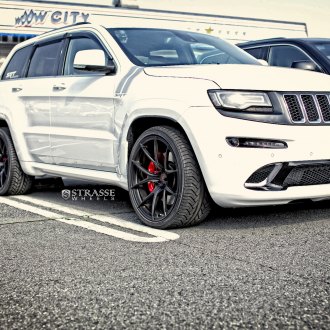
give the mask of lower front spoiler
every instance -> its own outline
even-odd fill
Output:
[[[330,160],[326,160],[322,161],[315,161],[293,162],[275,163],[269,164],[260,168],[252,174],[244,184],[245,188],[253,190],[257,190],[278,191],[285,190],[290,187],[330,184]]]
[[[210,192],[215,203],[222,207],[229,208],[249,207],[279,205],[284,205],[292,202],[296,202],[308,200],[316,202],[317,201],[330,200],[330,184],[323,185],[318,185],[302,187],[291,187],[285,190],[279,191],[270,191],[250,190],[246,189],[240,193],[233,194],[214,192]]]

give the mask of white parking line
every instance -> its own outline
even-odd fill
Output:
[[[14,196],[21,201],[17,201],[4,197],[0,197],[0,202],[8,205],[17,208],[54,220],[69,224],[74,225],[125,240],[137,242],[161,242],[178,239],[180,236],[174,233],[155,229],[132,223],[117,218],[101,215],[96,215],[64,206],[56,203],[52,203],[36,198],[28,196]],[[29,205],[23,202],[28,202],[30,203],[81,217],[86,217],[108,223],[121,227],[152,235],[153,237],[143,237],[115,229],[95,224],[90,222],[72,218],[68,219],[61,214],[49,211],[33,206]]]

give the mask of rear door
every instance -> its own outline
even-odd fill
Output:
[[[56,40],[49,40],[23,48],[16,53],[6,69],[3,76],[6,81],[4,85],[7,91],[6,94],[10,100],[6,100],[11,106],[13,116],[12,121],[15,128],[23,134],[20,146],[25,145],[31,158],[25,161],[31,161],[47,163],[52,163],[50,143],[50,101],[49,97],[51,92],[54,78],[57,74],[58,70],[59,60],[63,51],[62,46],[63,42],[60,38]],[[31,53],[33,58],[30,59]]]

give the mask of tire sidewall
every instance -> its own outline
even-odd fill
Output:
[[[0,187],[0,196],[3,195],[7,195],[10,188],[10,186],[12,179],[13,173],[12,169],[13,155],[13,145],[11,139],[9,135],[9,131],[6,129],[0,128],[0,138],[5,144],[7,149],[8,163],[8,176],[4,185],[5,186]]]

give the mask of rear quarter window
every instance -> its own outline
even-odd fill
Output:
[[[18,79],[23,77],[26,69],[28,65],[28,63],[32,50],[32,46],[33,45],[22,48],[15,52],[7,66],[2,77],[2,80]]]

